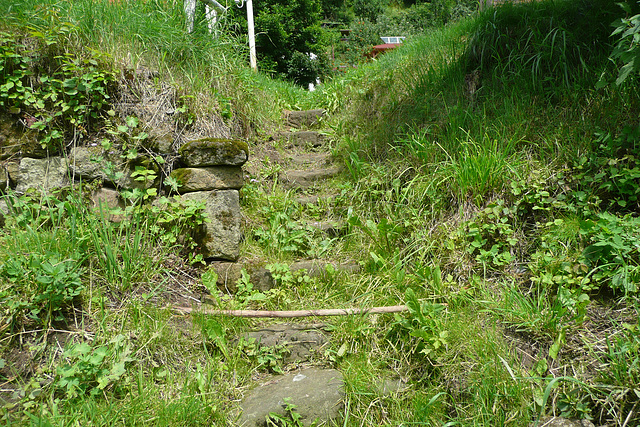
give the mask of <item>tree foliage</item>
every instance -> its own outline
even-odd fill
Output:
[[[260,2],[254,6],[256,34],[256,47],[260,69],[264,71],[272,72],[302,85],[314,82],[318,76],[322,75],[328,67],[326,57],[326,36],[321,24],[323,17],[321,0],[272,0],[268,2]],[[246,27],[246,18],[240,13],[236,13],[236,20]]]
[[[611,36],[620,36],[619,40],[615,45],[611,57],[614,60],[619,60],[623,64],[619,70],[616,84],[621,85],[630,76],[640,72],[640,14],[636,14],[631,16],[633,12],[631,6],[622,2],[620,5],[624,10],[628,16],[615,21],[612,26],[616,27]]]

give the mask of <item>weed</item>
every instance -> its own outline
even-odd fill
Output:
[[[285,414],[284,416],[274,412],[270,412],[266,417],[266,425],[270,427],[301,427],[308,424],[304,423],[302,417],[297,411],[297,406],[291,403],[291,398],[284,398],[284,408]],[[317,425],[318,419],[308,425],[314,427]]]
[[[92,346],[85,342],[75,344],[65,350],[63,356],[67,363],[57,369],[57,377],[55,383],[55,387],[64,391],[68,398],[75,398],[86,393],[94,396],[105,392],[108,387],[117,387],[117,383],[126,373],[127,364],[135,360],[131,355],[132,350],[126,342],[127,338],[123,335],[118,335],[104,345],[98,346]]]
[[[283,374],[282,366],[285,356],[290,352],[286,345],[265,346],[258,342],[257,343],[255,338],[249,338],[247,339],[241,339],[239,346],[242,352],[243,352],[257,363],[257,369],[264,368],[270,372]]]
[[[389,330],[388,338],[394,342],[400,342],[410,337],[416,338],[412,342],[410,351],[412,355],[424,357],[435,362],[438,358],[440,353],[447,345],[447,340],[449,333],[443,326],[444,324],[441,318],[444,310],[444,306],[440,304],[435,304],[427,302],[420,302],[413,291],[410,287],[405,293],[406,303],[409,309],[409,313],[406,317],[396,314],[395,319]]]

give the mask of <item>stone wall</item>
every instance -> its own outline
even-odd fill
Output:
[[[239,257],[239,247],[241,239],[241,215],[239,203],[239,191],[243,184],[242,166],[248,159],[248,147],[245,142],[233,139],[207,138],[187,141],[176,151],[169,145],[155,140],[151,148],[143,148],[144,154],[126,157],[118,148],[106,149],[97,144],[74,147],[65,155],[52,156],[41,150],[28,150],[23,142],[24,134],[12,133],[5,121],[4,132],[0,132],[0,193],[21,195],[31,189],[47,192],[57,188],[63,188],[79,182],[95,183],[91,196],[94,205],[105,204],[111,208],[124,205],[119,191],[130,189],[161,188],[161,177],[166,174],[168,163],[173,167],[169,175],[181,184],[178,190],[183,199],[202,201],[205,205],[205,211],[210,220],[196,236],[196,240],[205,259],[214,259],[234,261]],[[157,178],[149,180],[137,180],[131,175],[138,170],[154,171]],[[10,214],[6,204],[0,204],[5,215]],[[0,217],[0,225],[5,221]]]

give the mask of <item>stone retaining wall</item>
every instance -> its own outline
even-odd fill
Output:
[[[205,211],[210,220],[198,234],[196,238],[204,258],[234,261],[239,257],[239,247],[241,239],[241,215],[239,203],[239,191],[243,184],[242,166],[248,159],[248,145],[240,140],[207,138],[185,142],[176,153],[167,145],[165,152],[153,152],[149,150],[143,155],[126,156],[117,148],[106,150],[99,145],[73,147],[66,156],[48,156],[42,151],[28,153],[27,150],[5,150],[6,147],[19,147],[19,142],[5,137],[0,140],[0,192],[22,194],[32,189],[47,192],[57,188],[64,188],[79,182],[89,183],[98,181],[98,190],[94,190],[91,196],[95,205],[105,204],[110,208],[125,206],[120,196],[120,190],[160,188],[163,165],[169,162],[176,167],[169,174],[181,184],[178,190],[183,199],[202,201],[205,205]],[[135,180],[135,169],[153,171],[158,178],[151,180]],[[5,215],[10,213],[5,204],[0,206]],[[4,222],[0,217],[0,224]]]

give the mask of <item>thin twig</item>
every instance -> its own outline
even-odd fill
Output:
[[[189,313],[196,312],[204,314],[239,317],[262,318],[293,318],[317,316],[335,316],[382,313],[393,313],[407,311],[408,307],[404,305],[392,306],[366,308],[328,309],[310,310],[284,311],[239,310],[223,310],[195,309],[188,307],[172,307],[173,310],[184,314]]]

